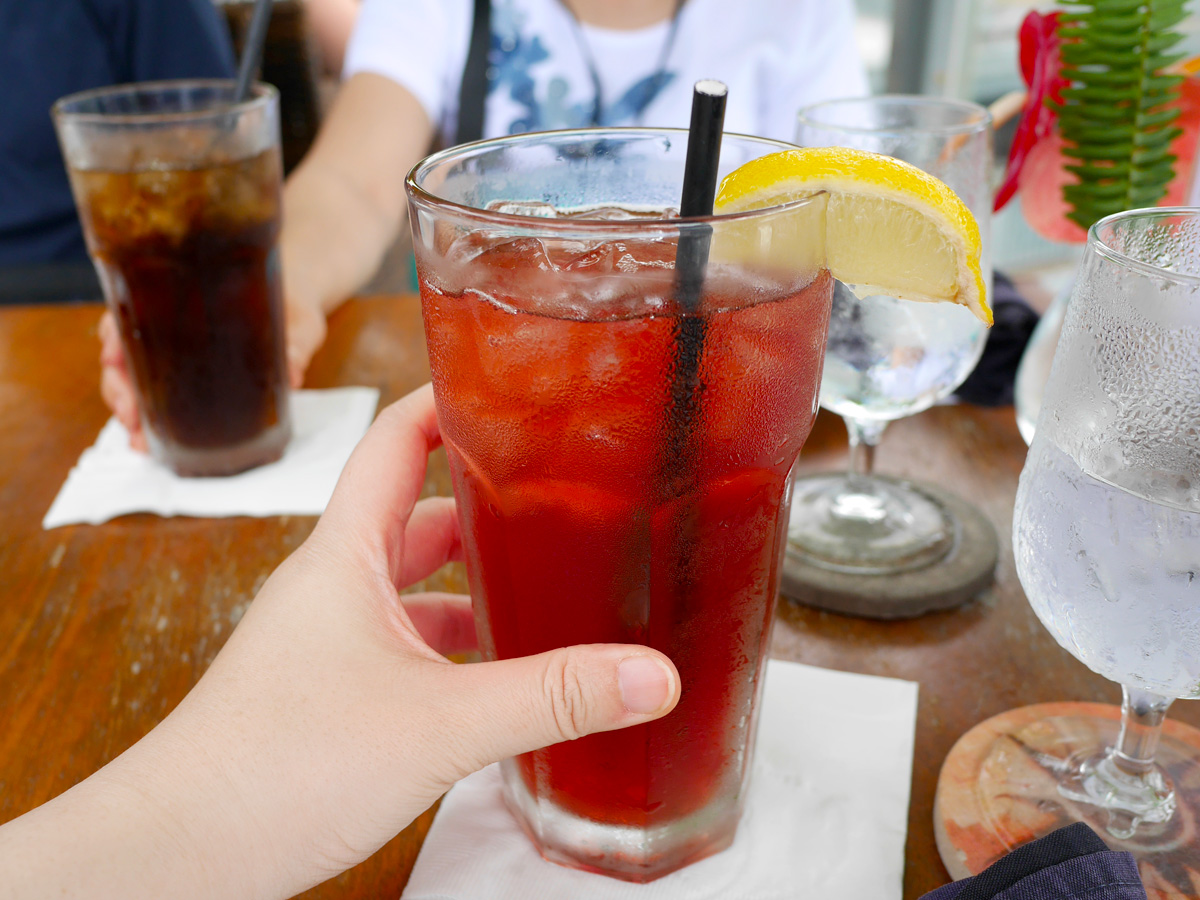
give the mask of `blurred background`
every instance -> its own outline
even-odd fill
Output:
[[[1023,17],[1032,9],[1051,11],[1055,3],[1030,0],[856,0],[858,49],[867,67],[873,92],[925,94],[971,100],[987,105],[1009,92],[1023,87],[1018,68],[1018,30]],[[306,0],[276,0],[264,61],[264,79],[281,88],[283,107],[283,148],[285,168],[290,169],[302,158],[337,87],[336,64],[318,46]],[[997,268],[1019,275],[1029,273],[1037,287],[1052,293],[1069,278],[1082,247],[1051,242],[1037,236],[1023,221],[1019,203],[1011,203],[998,215],[993,225],[994,261]],[[249,21],[251,3],[246,0],[213,0],[223,8],[238,50]],[[1189,55],[1200,55],[1200,16],[1193,12],[1184,25],[1186,38],[1182,49]],[[997,184],[1015,125],[1015,119],[998,131],[996,140]],[[335,0],[348,6],[355,0]]]
[[[987,105],[1008,92],[1023,88],[1018,67],[1018,28],[1029,10],[1052,11],[1056,3],[1025,0],[857,0],[857,41],[875,92],[928,94],[970,100]],[[1039,237],[1027,226],[1015,201],[1002,210],[993,223],[994,261],[997,268],[1018,273],[1034,270],[1050,291],[1070,277],[1082,246],[1054,243]],[[1187,35],[1181,49],[1190,56],[1200,54],[1200,17],[1194,11],[1183,26]],[[1016,119],[997,132],[996,151],[998,170],[1007,154]]]

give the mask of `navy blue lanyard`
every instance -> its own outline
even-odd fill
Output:
[[[488,89],[488,55],[491,39],[490,18],[490,0],[475,0],[472,31],[460,89],[457,122],[454,143],[460,144],[481,139],[483,135],[485,106]]]

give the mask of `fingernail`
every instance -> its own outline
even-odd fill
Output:
[[[618,682],[622,701],[628,712],[641,715],[657,712],[665,707],[671,695],[673,676],[664,664],[654,657],[636,656],[623,659],[618,665]]]

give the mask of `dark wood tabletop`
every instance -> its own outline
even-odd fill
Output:
[[[69,470],[108,417],[97,391],[99,305],[0,308],[0,823],[45,802],[97,769],[151,729],[198,680],[272,569],[306,538],[315,522],[311,517],[196,519],[129,515],[100,526],[71,526],[44,532],[40,523]],[[1030,610],[1014,571],[1009,534],[1017,479],[1026,454],[1010,407],[994,409],[947,405],[890,425],[877,457],[879,471],[930,480],[972,501],[989,517],[1002,538],[995,585],[965,607],[906,621],[882,622],[849,618],[782,602],[772,649],[775,656],[830,668],[905,678],[921,683],[903,897],[915,898],[949,880],[936,851],[932,822],[934,791],[941,762],[959,735],[984,718],[1017,706],[1053,700],[1119,701],[1119,688],[1087,670],[1054,642]],[[388,403],[428,380],[428,366],[416,297],[398,296],[351,300],[331,318],[329,338],[309,373],[308,386],[373,385]],[[399,897],[433,815],[430,811],[364,864],[304,895],[339,900]],[[837,418],[822,413],[801,458],[803,471],[840,469],[846,462],[845,432]],[[465,591],[463,572],[452,566],[418,587]],[[432,467],[426,492],[450,495],[449,475],[440,455]],[[1200,703],[1174,705],[1172,716],[1200,725]]]

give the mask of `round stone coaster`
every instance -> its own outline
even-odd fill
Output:
[[[810,564],[789,546],[782,568],[781,593],[790,599],[803,604],[844,614],[877,619],[906,618],[955,607],[971,600],[992,583],[999,552],[999,543],[995,528],[981,511],[958,496],[924,482],[906,482],[937,499],[946,506],[959,525],[955,542],[945,557],[922,568],[897,573],[877,574],[852,574],[834,571]]]
[[[1072,822],[1085,821],[1112,849],[1134,853],[1149,900],[1200,896],[1200,838],[1196,818],[1200,805],[1200,730],[1167,718],[1156,760],[1175,786],[1177,807],[1171,820],[1161,824],[1141,823],[1129,837],[1117,837],[1108,831],[1109,815],[1104,809],[1060,795],[1053,773],[1071,769],[1076,761],[1114,743],[1120,727],[1120,708],[1108,704],[1063,702],[1035,705],[1011,710],[980,723],[961,737],[949,753],[940,772],[934,806],[934,829],[941,859],[954,880],[976,874],[1016,847]]]

